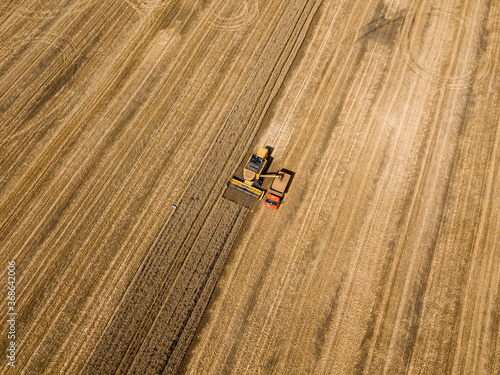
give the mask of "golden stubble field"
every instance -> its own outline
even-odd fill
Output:
[[[4,357],[0,373],[53,374],[169,373],[208,374],[493,374],[500,373],[500,109],[500,3],[495,1],[301,0],[241,1],[232,0],[14,1],[0,4],[0,263],[5,286],[9,261],[16,261],[15,368]],[[242,163],[255,148],[267,145],[274,147],[272,169],[286,168],[296,173],[282,207],[274,213],[259,204],[249,208],[221,198],[230,175],[241,173]],[[0,341],[2,350],[9,348],[7,297],[0,306],[4,321]]]

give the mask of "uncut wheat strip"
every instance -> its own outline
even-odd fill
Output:
[[[168,291],[160,293],[156,298],[154,304],[161,304],[157,308],[151,307],[146,319],[140,324],[142,328],[138,329],[134,337],[133,343],[128,347],[126,357],[137,356],[137,351],[141,348],[137,347],[149,341],[145,336],[151,334],[152,327],[155,323],[155,318],[160,312],[160,310],[164,309],[165,303],[175,297],[175,291],[180,283],[182,288],[182,283],[179,279],[183,273],[186,266],[196,254],[193,254],[194,249],[190,249],[176,275],[175,276],[175,281],[166,284],[165,286],[168,287]],[[198,235],[196,242],[204,232],[206,225],[210,223],[210,218],[208,218]],[[124,362],[130,361],[125,359],[122,361],[121,366],[124,366]],[[169,304],[170,307],[176,306],[178,303]]]
[[[189,347],[189,345],[195,334],[211,295],[216,285],[218,277],[221,272],[227,257],[246,215],[247,209],[241,207],[236,221],[231,229],[228,239],[224,242],[223,247],[214,265],[207,282],[188,321],[166,366],[163,373],[171,373],[176,372]]]
[[[139,369],[147,370],[154,366],[156,367],[155,372],[161,371],[161,362],[167,361],[171,352],[175,346],[175,342],[182,331],[185,323],[186,315],[193,306],[201,287],[197,281],[203,284],[202,280],[196,280],[201,276],[199,266],[210,258],[207,253],[209,245],[214,238],[224,238],[218,236],[217,229],[221,223],[222,215],[218,215],[215,208],[211,212],[193,245],[191,250],[178,274],[172,289],[167,298],[163,300],[163,304],[155,315],[145,334],[138,342],[134,342],[135,349],[128,352],[120,364],[122,370],[127,369],[131,372],[135,372]],[[226,217],[231,217],[229,212]]]
[[[190,347],[191,341],[199,329],[199,324],[203,317],[206,309],[210,302],[212,293],[216,287],[217,282],[226,262],[226,260],[240,232],[248,212],[248,208],[242,207],[239,211],[237,220],[235,222],[229,236],[211,273],[210,277],[204,290],[203,295],[193,311],[185,330],[178,343],[163,373],[167,374],[176,372],[182,364],[177,360],[182,354],[184,365],[191,369],[191,365],[187,365],[190,361],[185,357]]]
[[[132,358],[138,356],[137,351],[140,350],[140,346],[149,341],[146,336],[152,334],[153,327],[156,321],[156,317],[161,313],[165,314],[166,313],[161,311],[166,309],[165,306],[167,303],[167,310],[178,305],[178,303],[169,303],[167,302],[175,297],[176,290],[180,287],[182,289],[182,282],[178,280],[184,273],[184,269],[186,269],[186,264],[189,264],[193,258],[197,256],[196,248],[196,244],[200,241],[200,237],[206,232],[206,226],[210,224],[212,215],[214,214],[214,208],[209,214],[209,216],[198,233],[193,245],[191,247],[182,261],[177,272],[173,276],[176,278],[172,281],[163,281],[164,287],[155,299],[153,305],[149,310],[146,317],[141,324],[141,328],[137,330],[132,343],[127,350],[126,356],[122,361],[121,366],[129,366],[129,364],[124,365],[123,362],[130,362],[132,359],[124,359],[127,357]]]
[[[195,231],[194,233],[196,233]],[[184,244],[184,246],[185,246],[185,245]]]
[[[151,359],[156,362],[156,372],[160,371],[164,363],[168,362],[170,355],[176,347],[177,341],[182,334],[191,314],[211,274],[211,270],[230,233],[232,228],[238,217],[239,207],[219,199],[217,207],[211,213],[199,235],[175,283],[175,287],[170,294],[163,302],[163,304],[134,358],[130,371],[137,372],[141,369],[149,368]],[[164,353],[158,352],[158,348],[167,349]]]
[[[150,278],[152,277],[150,276],[158,276],[161,269],[156,269],[159,268],[155,266],[154,261],[152,265],[152,266],[146,265],[141,267],[143,274],[146,273],[144,274]],[[113,318],[113,322],[118,323],[118,319],[123,320],[123,311],[127,314],[128,309],[126,305],[123,305],[121,309],[122,311],[119,315],[115,315],[115,318]],[[108,327],[106,329],[107,334],[110,334],[111,336],[115,336],[115,332],[121,332],[123,331],[118,331],[112,330],[110,325],[108,323]],[[94,367],[98,366],[100,367],[99,363],[93,363],[87,363],[88,368],[89,367]],[[130,302],[134,302],[128,299],[124,298],[126,299],[122,299],[122,304],[126,303],[130,305]],[[112,345],[120,345],[119,342],[122,341],[119,337],[117,337],[113,340],[117,340],[119,341],[115,344]],[[137,329],[133,327],[138,327],[136,323],[132,328],[129,323],[127,326],[128,327],[133,329]],[[95,360],[100,361],[100,357],[96,355],[96,353],[92,354],[97,356]],[[144,285],[154,285],[156,284],[152,283],[149,282]],[[153,265],[154,266],[153,270],[154,272],[149,271],[149,270]],[[149,293],[149,295],[156,295],[156,293]],[[130,344],[126,344],[125,349]],[[106,361],[108,365],[109,365],[109,361]],[[120,327],[123,324],[119,323]],[[193,213],[193,210],[189,211]],[[149,264],[152,261],[148,261]],[[149,304],[148,302],[147,307]]]

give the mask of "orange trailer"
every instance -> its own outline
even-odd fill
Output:
[[[280,177],[275,178],[270,188],[267,193],[264,205],[269,208],[274,210],[278,209],[285,192],[290,180],[291,175],[281,170],[276,173]]]

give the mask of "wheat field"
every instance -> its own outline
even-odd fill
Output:
[[[108,0],[13,0],[0,3],[0,268],[7,292],[8,264],[15,261],[15,368],[4,355],[0,373],[30,374],[500,374],[500,3],[492,0],[367,0]],[[239,174],[249,155],[262,145],[273,147],[271,170],[285,168],[296,173],[280,208],[273,213],[260,202],[249,207],[223,198],[229,177]],[[0,308],[4,319],[0,342],[5,354],[10,346],[7,293]]]

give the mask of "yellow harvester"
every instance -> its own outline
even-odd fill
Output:
[[[262,199],[265,194],[265,190],[259,188],[262,183],[262,179],[265,177],[279,177],[275,174],[271,174],[269,175],[263,174],[266,168],[268,159],[268,149],[264,147],[260,147],[256,154],[251,155],[246,165],[243,170],[243,180],[236,177],[231,178],[227,185],[243,192],[258,199],[258,200]]]

